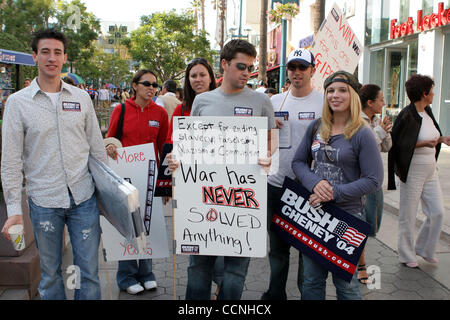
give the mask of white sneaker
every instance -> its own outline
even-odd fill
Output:
[[[146,290],[150,290],[158,288],[157,287],[157,282],[155,281],[146,281],[145,283],[144,281],[144,286]]]
[[[133,285],[127,288],[126,290],[128,294],[134,295],[145,290],[144,289],[140,284],[136,284],[134,285]]]

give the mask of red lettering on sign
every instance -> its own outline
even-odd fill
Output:
[[[120,158],[120,160],[125,160],[126,163],[142,162],[146,161],[146,159],[143,152],[136,153],[132,153],[128,154],[125,149],[120,153],[118,153],[117,162],[118,163]]]
[[[206,204],[221,205],[237,207],[252,208],[259,208],[259,202],[254,198],[255,194],[254,190],[250,189],[239,188],[229,187],[227,191],[222,185],[215,187],[202,187],[202,201]]]

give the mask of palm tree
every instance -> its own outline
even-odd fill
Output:
[[[312,17],[311,22],[311,26],[315,34],[319,29],[321,24],[325,17],[325,0],[316,0],[314,4],[311,5],[311,15]]]
[[[263,80],[261,81],[267,82],[267,20],[268,0],[261,0],[260,24],[260,34],[259,55],[258,80]]]

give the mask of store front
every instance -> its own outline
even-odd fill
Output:
[[[444,134],[450,134],[450,113],[449,78],[450,70],[449,55],[450,9],[450,0],[443,1],[431,0],[414,1],[402,0],[367,0],[366,7],[366,21],[365,44],[368,49],[370,71],[368,83],[374,83],[380,86],[383,90],[386,102],[386,107],[384,112],[394,119],[403,107],[409,104],[404,85],[407,79],[413,74],[418,73],[430,76],[435,80],[435,99],[432,105],[434,113],[439,122]]]
[[[2,114],[4,104],[9,95],[16,91],[20,89],[20,65],[35,66],[35,62],[34,62],[31,54],[29,54],[13,51],[8,50],[0,49],[0,119]],[[15,70],[15,81],[13,81],[13,76]]]

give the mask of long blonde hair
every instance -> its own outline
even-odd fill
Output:
[[[344,135],[347,140],[350,140],[353,135],[358,131],[361,126],[365,126],[366,124],[362,117],[361,112],[361,102],[360,98],[358,94],[350,85],[346,84],[350,93],[350,117],[344,129]],[[326,89],[321,121],[321,129],[320,133],[321,137],[324,141],[328,140],[330,136],[333,123],[333,112],[330,107],[328,101],[326,97],[327,93]],[[338,75],[338,77],[346,78],[344,76]]]

